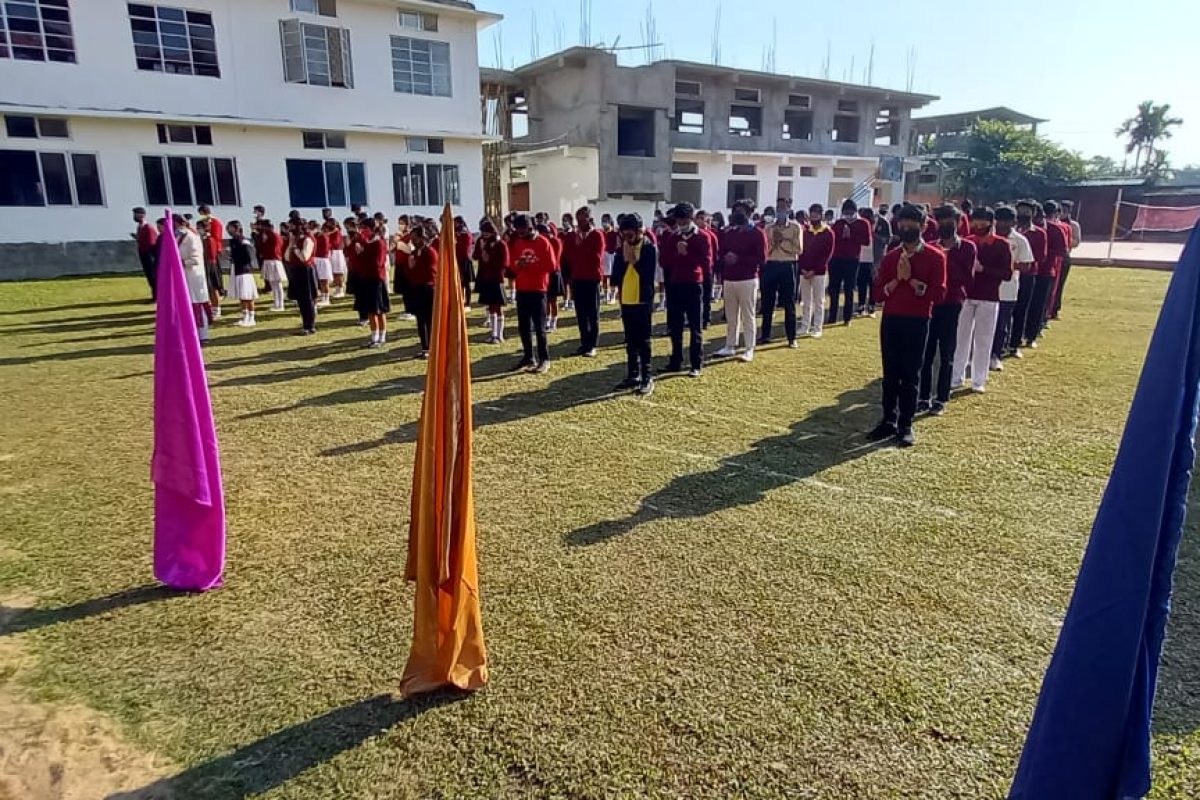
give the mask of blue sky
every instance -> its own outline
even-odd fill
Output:
[[[776,72],[819,77],[829,47],[831,80],[846,80],[853,60],[854,82],[863,82],[872,41],[875,45],[873,85],[905,89],[910,48],[916,52],[914,90],[943,98],[918,114],[944,113],[1003,105],[1050,120],[1041,131],[1086,156],[1105,155],[1121,161],[1124,147],[1112,132],[1144,99],[1170,103],[1173,115],[1185,119],[1167,145],[1174,167],[1200,163],[1200,85],[1195,81],[1200,60],[1200,37],[1197,30],[1198,0],[1143,0],[1131,6],[1080,0],[1060,0],[1056,3],[979,5],[968,2],[908,4],[887,0],[826,0],[816,3],[754,3],[736,0],[592,0],[591,27],[592,43],[643,45],[647,6],[651,4],[661,47],[656,57],[711,62],[714,20],[721,6],[721,64],[760,70],[776,24]],[[476,0],[477,7],[505,15],[503,23],[480,34],[480,60],[484,66],[495,66],[498,34],[505,67],[530,61],[535,8],[541,56],[580,43],[580,0]],[[1011,12],[991,19],[977,16],[986,7]],[[622,53],[622,63],[640,63],[643,53]],[[901,19],[900,9],[916,9]]]

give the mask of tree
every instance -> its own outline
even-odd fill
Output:
[[[950,194],[970,197],[984,203],[1014,200],[1023,197],[1045,197],[1050,188],[1079,181],[1086,173],[1084,161],[1078,154],[1065,149],[1046,138],[1008,122],[981,119],[975,124],[969,137],[967,149],[968,161],[951,177]]]
[[[1104,178],[1117,177],[1122,174],[1122,170],[1113,159],[1103,156],[1094,156],[1087,160],[1084,165],[1086,177],[1093,178]]]
[[[1155,105],[1153,101],[1147,100],[1139,104],[1137,112],[1134,116],[1126,119],[1115,132],[1115,136],[1127,138],[1125,147],[1126,153],[1135,155],[1133,172],[1151,177],[1164,172],[1165,156],[1161,158],[1156,155],[1159,141],[1171,138],[1173,128],[1182,125],[1183,119],[1169,116],[1170,104]]]

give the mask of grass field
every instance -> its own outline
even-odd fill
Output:
[[[915,450],[866,448],[862,434],[878,420],[878,324],[867,320],[800,347],[762,351],[754,364],[713,364],[701,381],[663,380],[650,401],[609,394],[621,375],[618,323],[609,311],[598,361],[561,358],[577,345],[566,316],[549,376],[511,374],[518,347],[475,345],[476,483],[485,630],[492,660],[492,685],[472,699],[432,698],[408,704],[393,697],[408,652],[412,591],[402,580],[414,434],[424,376],[409,325],[384,352],[359,350],[363,335],[344,306],[323,317],[318,337],[292,338],[296,315],[270,316],[251,332],[222,323],[206,353],[222,450],[229,523],[227,586],[206,596],[169,596],[150,588],[152,311],[134,277],[0,285],[0,594],[9,606],[0,671],[10,692],[38,705],[82,704],[113,723],[130,748],[164,762],[163,778],[126,798],[495,798],[528,797],[997,798],[1007,789],[1168,279],[1163,273],[1077,269],[1066,314],[1035,353],[995,376],[988,395],[958,398],[945,418],[920,422]],[[1156,725],[1157,799],[1200,795],[1200,548],[1190,535],[1181,560],[1178,597]]]

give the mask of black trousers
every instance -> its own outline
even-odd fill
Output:
[[[924,318],[885,314],[880,327],[880,336],[883,371],[883,396],[882,401],[884,422],[895,425],[902,433],[911,429],[918,397],[920,371],[929,329],[929,320]]]
[[[1058,282],[1057,291],[1054,296],[1053,305],[1050,316],[1057,319],[1061,310],[1063,294],[1065,290],[1065,286],[1071,269],[1071,258],[1069,254],[1064,257],[1062,265],[1060,267],[1060,273]]]
[[[852,319],[854,310],[854,293],[857,285],[859,265],[857,259],[834,258],[830,263],[829,276],[829,287],[830,301],[827,322],[832,323],[837,321],[840,299],[844,295],[843,321],[847,323]]]
[[[875,262],[859,262],[857,277],[857,288],[858,310],[863,311],[874,311],[874,306],[872,299],[872,287],[875,276]]]
[[[652,374],[651,355],[652,307],[650,303],[621,306],[621,316],[625,337],[625,343],[627,358],[627,378],[647,383]]]
[[[1039,338],[1045,326],[1051,297],[1057,278],[1053,276],[1038,275],[1035,279],[1024,334],[1026,342],[1032,342]]]
[[[307,291],[302,291],[296,294],[296,300],[302,321],[302,326],[304,330],[315,330],[316,326],[316,311],[315,300]]]
[[[516,296],[519,335],[521,339],[525,359],[532,361],[534,357],[533,341],[536,337],[537,349],[537,359],[539,363],[549,361],[549,357],[545,327],[547,318],[547,296],[545,292],[517,291]]]
[[[150,289],[152,301],[157,298],[157,263],[156,252],[152,250],[147,252],[139,253],[139,258],[142,269]]]
[[[430,348],[430,331],[433,311],[434,291],[434,286],[411,286],[408,291],[411,312],[416,318],[419,339],[421,350],[427,352]]]
[[[703,285],[700,283],[666,284],[667,323],[672,346],[670,364],[677,367],[683,363],[683,332],[686,325],[690,333],[689,352],[691,369],[701,369],[703,357],[702,304]]]
[[[706,329],[711,325],[714,282],[714,278],[711,271],[704,277],[703,285],[702,312],[702,328]]]
[[[600,330],[599,318],[600,314],[600,280],[573,280],[572,286],[577,318],[577,323],[580,335],[580,351],[592,351],[597,347]]]
[[[795,341],[797,334],[797,315],[796,310],[797,288],[797,266],[796,262],[780,261],[768,261],[763,269],[761,282],[762,312],[763,317],[761,338],[767,340],[771,339],[776,305],[783,307],[785,322],[785,331],[789,342]]]
[[[993,340],[992,355],[996,358],[1003,358],[1006,352],[1010,349],[1009,345],[1013,324],[1015,301],[1000,301],[998,312],[996,331]]]
[[[928,335],[920,377],[919,400],[927,402],[933,399],[942,404],[949,403],[953,365],[956,352],[959,317],[962,309],[961,304],[948,303],[934,307]],[[936,395],[934,395],[933,369],[935,358],[939,364],[936,385]]]
[[[1031,274],[1022,273],[1020,277],[1018,297],[1014,307],[1011,334],[1009,341],[1009,349],[1015,349],[1021,345],[1025,333],[1030,310],[1035,281],[1035,277]]]

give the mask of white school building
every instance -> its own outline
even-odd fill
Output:
[[[189,212],[206,203],[222,220],[251,219],[254,205],[265,205],[269,219],[282,220],[293,207],[312,217],[326,205],[343,217],[353,203],[394,217],[401,213],[436,214],[445,201],[472,220],[483,214],[482,143],[477,32],[500,18],[459,0],[179,0],[179,4],[106,0],[7,0],[0,5],[0,117],[0,280],[137,268],[130,237],[132,207],[144,206],[155,216],[166,207]]]

